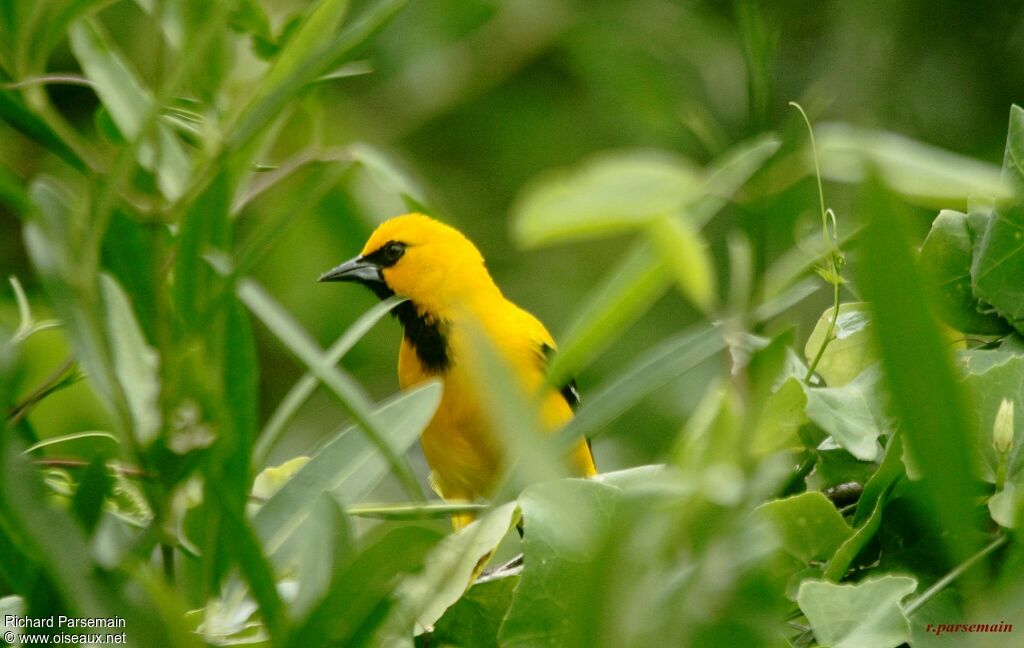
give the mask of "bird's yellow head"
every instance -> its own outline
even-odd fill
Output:
[[[449,310],[468,297],[491,293],[497,289],[485,267],[482,255],[473,243],[457,230],[422,214],[408,214],[384,221],[372,234],[358,256],[323,274],[319,281],[349,281],[366,285],[381,298],[396,294],[407,297],[422,311],[441,313]]]

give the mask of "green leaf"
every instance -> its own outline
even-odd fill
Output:
[[[757,420],[750,446],[751,453],[758,458],[782,450],[803,448],[798,430],[809,421],[806,411],[807,399],[803,385],[797,377],[789,376],[775,392],[768,396],[761,414]]]
[[[853,535],[853,531],[826,496],[819,492],[807,492],[795,496],[762,504],[754,510],[754,515],[762,517],[772,523],[780,536],[780,544],[783,550],[805,563],[828,560],[839,546]]]
[[[862,373],[852,382],[842,387],[816,388],[806,387],[807,405],[806,411],[809,418],[834,438],[836,442],[857,458],[864,461],[874,461],[878,454],[878,437],[891,428],[891,424],[885,412],[882,393],[880,389],[881,374],[877,367],[872,367]]]
[[[892,412],[899,420],[907,449],[921,469],[925,499],[932,508],[925,515],[933,516],[937,525],[948,531],[943,537],[952,558],[958,562],[973,554],[980,540],[972,521],[972,496],[980,487],[972,471],[976,449],[971,442],[969,422],[963,404],[963,394],[957,385],[948,348],[933,317],[929,294],[921,288],[923,280],[913,258],[906,229],[909,222],[901,206],[876,184],[868,186],[870,199],[863,209],[871,215],[857,268],[860,287],[873,305],[875,337],[891,399]]]
[[[971,279],[972,250],[974,246],[974,239],[967,214],[943,209],[936,218],[921,250],[919,262],[923,270],[936,287],[939,298],[940,313],[947,324],[962,332],[986,335],[1006,333],[1010,328],[1006,321],[993,314],[984,314],[978,301],[974,296]]]
[[[519,502],[526,530],[524,537],[524,570],[499,634],[499,645],[511,647],[577,645],[573,640],[580,635],[579,623],[581,606],[587,601],[587,583],[596,576],[594,563],[610,530],[612,518],[619,503],[619,489],[592,481],[569,479],[534,485],[522,493]]]
[[[877,471],[865,484],[854,515],[853,522],[857,526],[873,514],[876,508],[877,502],[884,497],[891,484],[906,473],[903,461],[903,435],[898,431],[890,437],[883,460]]]
[[[391,468],[412,497],[422,497],[422,491],[416,478],[407,464],[387,441],[373,419],[369,404],[360,387],[339,369],[324,362],[324,352],[301,326],[254,281],[247,279],[238,283],[237,292],[240,299],[331,391],[342,405],[355,420],[368,439],[386,459]]]
[[[699,325],[660,343],[643,354],[615,377],[589,395],[574,419],[569,422],[560,435],[564,439],[588,438],[654,391],[699,366],[724,350],[727,346],[718,331],[706,325]]]
[[[549,367],[549,383],[554,384],[565,384],[571,376],[583,369],[593,358],[649,308],[667,289],[669,280],[663,263],[648,242],[642,241],[633,245],[620,262],[588,297],[561,339],[565,340]]]
[[[427,554],[422,572],[407,578],[400,583],[396,591],[399,602],[398,616],[411,622],[415,620],[415,634],[419,635],[426,629],[434,626],[438,619],[464,594],[503,538],[518,520],[516,501],[497,508],[458,531],[446,537]]]
[[[592,158],[577,168],[550,173],[527,189],[514,211],[513,230],[515,236],[522,245],[530,247],[561,241],[591,238],[638,229],[656,218],[677,215],[701,196],[702,184],[699,170],[685,159],[663,151],[644,150],[608,153]]]
[[[253,526],[265,545],[268,554],[275,555],[309,514],[318,494],[328,491],[347,505],[364,497],[387,473],[388,464],[358,430],[356,426],[351,426],[341,432],[325,445],[268,501],[263,505],[253,519]],[[377,427],[388,432],[388,442],[395,452],[404,452],[412,445],[431,418],[440,400],[440,385],[432,383],[400,395],[382,404],[372,415]]]
[[[149,121],[155,119],[157,107],[154,97],[141,83],[124,58],[116,49],[98,22],[91,19],[85,19],[73,24],[69,31],[71,48],[86,74],[92,82],[96,92],[121,132],[130,140],[142,137]],[[156,141],[143,141],[137,152],[139,162],[143,167],[156,173],[160,189],[168,199],[175,200],[183,194],[191,174],[191,164],[180,142],[165,125],[157,123],[155,133]]]
[[[304,18],[293,35],[289,39],[275,59],[270,69],[263,78],[261,90],[256,95],[265,94],[272,89],[282,85],[285,80],[293,76],[313,58],[335,34],[336,29],[347,12],[349,5],[348,0],[325,0],[316,5]]]
[[[989,511],[993,520],[1001,526],[1007,528],[1016,528],[1020,522],[1021,516],[1024,511],[1024,493],[1013,481],[1005,484],[1004,488],[992,496],[988,502]]]
[[[829,343],[817,366],[816,371],[829,387],[840,387],[852,381],[878,359],[871,345],[871,319],[869,305],[863,302],[853,302],[840,304],[838,317]],[[834,312],[832,307],[823,312],[805,345],[804,353],[808,361],[812,361],[823,342]]]
[[[855,483],[865,486],[879,469],[879,463],[859,461],[844,449],[816,449],[815,453],[817,460],[811,473],[804,479],[809,490],[824,491],[843,484]]]
[[[233,182],[227,170],[223,168],[195,199],[187,207],[179,225],[178,248],[175,259],[173,293],[178,316],[188,333],[201,330],[208,325],[217,292],[216,283],[219,279],[214,270],[203,258],[213,252],[226,250],[229,244],[231,228],[228,216]]]
[[[72,501],[72,508],[87,535],[91,536],[100,518],[105,499],[110,491],[112,482],[103,459],[97,456],[89,465],[84,472]]]
[[[707,247],[707,243],[695,228],[682,217],[665,216],[653,220],[649,223],[647,231],[648,240],[660,254],[665,267],[671,272],[681,293],[706,313],[712,310],[716,298],[715,273]]]
[[[310,611],[314,604],[320,600],[330,586],[332,575],[338,573],[354,559],[356,550],[348,518],[331,495],[325,492],[317,495],[310,514],[303,522],[296,534],[298,547],[296,554],[296,578],[299,592],[289,608],[293,616],[300,616]]]
[[[298,625],[285,645],[289,648],[304,648],[321,645],[343,646],[380,645],[373,637],[380,625],[390,618],[388,613],[393,604],[392,595],[396,579],[419,568],[427,552],[439,540],[439,534],[420,527],[402,527],[391,531],[365,549],[347,566],[332,577],[331,586],[315,608]]]
[[[288,423],[317,388],[319,382],[312,372],[307,371],[295,384],[281,401],[261,432],[256,446],[253,460],[255,465],[262,465],[272,447],[284,432]],[[325,352],[325,362],[330,365],[336,365],[352,347],[382,318],[396,306],[403,302],[405,298],[394,296],[374,305],[357,319]]]
[[[241,32],[248,33],[255,37],[271,43],[273,39],[269,18],[258,0],[239,0],[235,6],[229,17],[229,24],[231,28]]]
[[[1012,353],[993,351],[972,350],[961,354],[961,362],[971,367],[961,382],[972,397],[973,411],[971,433],[977,462],[975,473],[988,482],[995,483],[999,456],[993,445],[993,428],[999,407],[1003,399],[1010,400],[1015,411],[1012,448],[1007,456],[1007,477],[1013,480],[1021,480],[1024,476],[1024,453],[1020,450],[1024,442],[1024,401],[1024,356]]]
[[[220,513],[224,533],[231,538],[232,558],[240,568],[241,573],[259,606],[261,616],[269,634],[274,640],[283,637],[288,631],[287,609],[283,603],[277,590],[277,580],[270,562],[267,558],[269,551],[265,551],[259,541],[252,525],[236,511],[226,494],[217,488],[206,490],[209,497],[214,499]]]
[[[892,487],[891,482],[875,501],[871,514],[838,549],[826,565],[823,575],[825,579],[833,581],[840,581],[845,575],[850,566],[867,544],[877,534],[881,524],[883,511],[888,495]]]
[[[435,626],[430,640],[440,645],[469,646],[476,648],[498,648],[498,633],[502,622],[510,605],[514,590],[520,581],[519,574],[475,583],[456,604],[449,608]]]
[[[136,320],[127,296],[113,278],[106,274],[100,274],[100,283],[106,315],[107,338],[110,342],[114,373],[126,398],[133,422],[132,431],[137,442],[144,447],[155,439],[160,430],[160,408],[159,357],[156,351],[148,345]]]
[[[821,644],[833,648],[895,648],[910,639],[910,626],[900,606],[902,599],[916,590],[917,580],[909,577],[887,575],[879,578],[868,579],[852,585],[838,585],[822,581],[806,581],[800,585],[797,601],[810,623],[816,638]]]
[[[15,91],[0,88],[0,117],[11,126],[48,149],[76,169],[83,171],[87,170],[88,165],[72,147],[68,145],[62,137],[42,118],[27,107]],[[6,75],[0,73],[0,81],[6,81]]]
[[[943,207],[958,203],[965,205],[970,196],[987,196],[997,199],[1010,198],[1014,192],[1011,186],[1002,180],[998,169],[993,165],[942,150],[893,133],[856,128],[845,124],[826,124],[815,129],[823,175],[834,181],[861,183],[873,171],[893,191],[906,198],[927,206]]]
[[[302,24],[304,35],[298,43],[299,33],[289,37],[274,67],[273,75],[267,77],[261,87],[236,120],[226,141],[226,150],[236,152],[246,147],[263,132],[268,123],[280,115],[284,107],[296,97],[304,87],[343,62],[348,55],[377,31],[406,4],[407,0],[379,0],[339,34],[332,37],[329,29],[333,29],[332,18],[338,18],[346,5],[336,0],[324,3],[315,20],[311,16]]]
[[[982,238],[971,268],[974,292],[977,298],[991,305],[999,315],[1008,320],[1018,331],[1024,328],[1024,271],[1024,202],[1017,201],[1008,205],[998,206]],[[1019,191],[1024,189],[1024,110],[1014,104],[1011,110],[1004,163],[1004,179]]]
[[[433,213],[425,191],[413,177],[410,172],[402,168],[398,162],[390,157],[387,153],[367,143],[357,142],[346,147],[346,151],[369,172],[375,183],[382,189],[401,198],[409,210],[429,214]]]
[[[723,208],[732,197],[740,191],[743,186],[780,148],[782,142],[776,134],[765,134],[737,145],[716,159],[710,166],[705,169],[706,179],[704,190],[706,194],[692,209],[690,220],[694,226],[702,225]]]

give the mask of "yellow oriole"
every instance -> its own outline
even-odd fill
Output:
[[[479,389],[479,378],[464,360],[472,354],[466,331],[471,325],[484,332],[504,357],[528,395],[545,388],[546,363],[556,344],[539,320],[504,297],[490,275],[476,246],[458,230],[421,214],[410,214],[386,220],[371,234],[360,255],[323,274],[319,281],[349,281],[369,287],[381,300],[395,294],[409,298],[393,311],[405,330],[398,361],[398,377],[402,389],[436,377],[444,383],[440,406],[421,436],[422,450],[432,470],[431,484],[443,499],[469,501],[490,495],[502,468],[501,444],[494,437]],[[573,381],[564,387],[542,395],[540,420],[548,429],[555,430],[571,419],[579,398]],[[582,477],[597,473],[588,444],[582,441],[572,449],[568,458],[573,471]],[[457,530],[469,522],[473,517],[459,514],[452,521]]]

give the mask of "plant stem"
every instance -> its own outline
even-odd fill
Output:
[[[834,330],[838,319],[840,303],[840,293],[839,282],[833,283],[833,310],[831,319],[821,344],[812,362],[808,367],[808,371],[804,378],[804,383],[808,385],[828,345],[833,338]]]
[[[75,361],[74,355],[69,355],[61,365],[53,372],[30,394],[21,402],[11,409],[6,417],[12,428],[37,404],[54,391],[64,385],[66,381],[70,380],[74,381],[74,376],[65,376],[66,373],[74,367]]]
[[[1005,534],[998,537],[986,546],[945,575],[903,609],[904,613],[908,618],[956,579],[968,570],[983,558],[1008,541],[1009,537]]]
[[[839,314],[840,300],[840,288],[841,280],[837,256],[836,241],[838,236],[834,212],[832,213],[833,227],[830,234],[830,229],[828,223],[829,210],[825,206],[822,177],[813,129],[810,120],[801,105],[795,102],[789,102],[801,115],[808,129],[819,199],[819,203],[822,223],[822,233],[824,249],[831,274],[829,281],[833,286],[833,312],[828,328],[820,346],[804,378],[804,383],[809,385],[818,364],[832,338]]]
[[[73,469],[89,467],[90,462],[76,458],[47,458],[34,460],[33,464],[44,467],[67,468]],[[153,476],[139,467],[120,464],[108,464],[108,468],[113,471],[126,477],[142,479],[148,479]]]

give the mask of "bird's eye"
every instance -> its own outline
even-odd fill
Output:
[[[385,245],[384,250],[384,256],[389,263],[395,263],[404,253],[405,249],[405,245],[399,242],[392,241]]]

